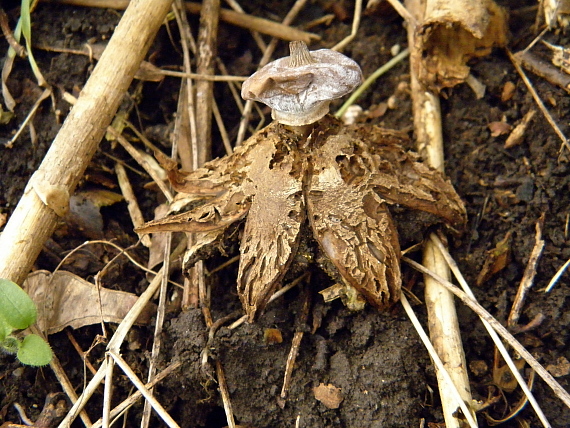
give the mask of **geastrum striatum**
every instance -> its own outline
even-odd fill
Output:
[[[238,293],[249,320],[253,321],[264,309],[270,296],[278,288],[298,249],[304,225],[311,229],[320,249],[332,263],[345,283],[359,291],[373,307],[384,308],[399,299],[401,282],[400,267],[400,248],[397,230],[388,207],[396,204],[429,213],[440,222],[462,227],[466,220],[465,208],[451,184],[441,174],[422,163],[417,155],[402,148],[407,138],[398,132],[365,125],[346,126],[327,114],[331,100],[345,95],[361,82],[361,71],[356,63],[342,54],[326,49],[310,52],[302,42],[292,42],[290,56],[271,63],[250,77],[243,85],[242,97],[264,102],[272,108],[275,121],[251,137],[230,156],[208,162],[201,168],[189,173],[178,171],[175,161],[159,156],[173,186],[177,191],[200,198],[202,203],[189,211],[150,222],[136,231],[143,233],[181,231],[197,233],[197,241],[185,257],[185,266],[189,267],[220,242],[233,225],[245,219],[240,248],[240,260],[237,281]]]

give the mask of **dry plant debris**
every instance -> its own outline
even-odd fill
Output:
[[[482,57],[488,55],[494,47],[505,47],[507,40],[507,16],[504,10],[492,0],[484,0],[475,2],[468,0],[459,1],[436,1],[428,2],[423,16],[427,17],[415,31],[414,46],[410,47],[422,54],[423,60],[417,63],[418,69],[414,71],[420,80],[428,87],[437,90],[446,87],[451,87],[466,80],[469,75],[470,69],[467,64],[470,59]]]
[[[399,299],[400,291],[400,251],[396,227],[387,206],[397,204],[432,214],[447,224],[462,227],[466,220],[465,208],[452,186],[441,174],[421,163],[418,156],[401,148],[407,138],[394,131],[358,125],[345,126],[331,117],[326,117],[309,128],[273,123],[250,138],[230,156],[207,163],[204,167],[189,173],[179,172],[174,161],[159,157],[168,174],[172,185],[179,192],[210,197],[203,204],[192,210],[148,223],[136,231],[145,233],[175,231],[198,233],[198,242],[186,255],[185,268],[189,268],[206,253],[223,244],[223,233],[233,224],[247,216],[240,247],[241,257],[237,281],[239,297],[250,322],[262,312],[270,296],[278,287],[297,251],[306,219],[323,253],[329,258],[345,282],[355,288],[375,307],[385,308]],[[304,87],[311,87],[311,80],[303,82]],[[293,61],[293,67],[300,63]]]
[[[43,331],[51,335],[69,326],[76,329],[88,325],[104,322],[120,322],[131,308],[138,298],[136,295],[120,291],[101,288],[67,271],[59,271],[52,273],[45,271],[36,271],[28,276],[24,284],[24,288],[38,307],[38,316],[37,325]],[[155,313],[156,309],[153,304],[149,304],[136,321],[140,324],[147,324]]]
[[[331,384],[326,385],[322,383],[318,386],[313,388],[313,392],[316,399],[325,405],[328,409],[336,409],[339,407],[343,400],[341,389],[336,387]]]

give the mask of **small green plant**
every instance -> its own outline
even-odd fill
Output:
[[[35,334],[29,334],[21,338],[12,334],[14,331],[26,329],[36,321],[37,315],[37,311],[34,303],[24,290],[13,282],[5,279],[0,279],[0,349],[15,355],[21,363],[33,366],[42,366],[48,364],[52,358],[52,351],[48,343],[42,338]]]

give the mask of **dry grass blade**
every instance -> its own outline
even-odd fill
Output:
[[[508,344],[514,348],[551,388],[554,392],[564,403],[570,409],[570,394],[562,388],[562,387],[553,377],[510,333],[507,329],[503,326],[488,312],[467,294],[453,284],[416,262],[404,256],[402,260],[409,264],[415,269],[424,274],[429,276],[455,295],[464,303],[491,326]]]
[[[33,118],[36,112],[40,106],[43,101],[50,96],[53,96],[53,92],[50,86],[50,88],[45,89],[42,93],[38,98],[30,110],[28,114],[13,137],[5,144],[5,147],[9,149],[13,147],[13,145],[18,138],[24,130],[26,126]]]
[[[159,300],[158,309],[156,317],[155,328],[151,356],[149,363],[148,376],[148,382],[151,382],[155,376],[157,368],[157,361],[159,357],[161,348],[163,328],[166,310],[166,294],[168,282],[168,274],[170,267],[170,256],[172,241],[172,233],[167,233],[164,254],[163,266],[166,266],[166,274],[162,277],[161,286],[159,292]],[[149,427],[150,419],[151,412],[150,403],[146,400],[143,412],[141,424],[141,427]],[[148,389],[149,393],[152,397],[153,389]]]
[[[137,401],[142,397],[142,393],[138,390],[135,392],[122,402],[113,409],[112,409],[110,413],[110,418],[114,420],[119,417],[130,407]],[[177,362],[172,364],[162,371],[150,382],[145,385],[146,388],[149,389],[153,388],[156,384],[165,378],[178,368],[180,367],[181,363]],[[102,418],[90,426],[93,428],[98,428],[102,427]]]
[[[526,383],[520,374],[514,362],[495,331],[488,322],[482,319],[482,322],[511,371],[511,372],[516,379],[544,426],[549,427],[550,425],[544,414]],[[468,285],[455,262],[447,251],[445,247],[435,234],[430,237],[445,259],[457,280],[465,292],[471,299],[475,300],[475,296],[471,291]]]
[[[119,186],[125,199],[127,202],[127,206],[134,228],[144,225],[144,219],[139,207],[136,196],[133,190],[124,167],[121,163],[115,163],[115,170]],[[151,243],[149,235],[138,235],[143,245],[150,247]]]
[[[550,292],[554,287],[562,275],[570,265],[570,260],[569,258],[556,273],[553,277],[544,291],[546,292]]]
[[[355,0],[355,6],[354,15],[350,35],[346,37],[332,48],[330,49],[341,52],[356,36],[360,23],[362,11],[362,0]]]
[[[152,406],[153,408],[165,423],[172,428],[179,428],[179,426],[164,408],[152,395],[134,372],[120,355],[115,351],[109,349],[108,353],[136,387]]]
[[[442,374],[448,384],[450,389],[454,392],[454,396],[457,407],[461,409],[470,426],[476,428],[478,425],[470,409],[462,398],[445,366],[439,357],[429,338],[425,332],[408,301],[404,293],[401,295],[401,302],[403,307],[419,335],[424,345],[428,351],[434,363],[438,368],[438,372]]]

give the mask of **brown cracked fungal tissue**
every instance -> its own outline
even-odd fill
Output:
[[[190,210],[147,223],[136,231],[144,233],[182,231],[196,234],[195,244],[185,255],[185,269],[221,246],[228,235],[235,235],[235,227],[243,223],[237,284],[238,293],[249,322],[255,320],[264,309],[271,295],[279,288],[307,232],[312,235],[313,250],[329,259],[336,272],[330,273],[348,286],[353,287],[373,306],[384,309],[399,299],[401,283],[400,264],[400,248],[397,229],[389,209],[390,204],[430,213],[437,221],[461,228],[466,220],[465,207],[450,182],[440,173],[421,162],[418,155],[403,148],[408,138],[399,132],[366,125],[345,125],[328,114],[330,102],[353,90],[363,80],[360,68],[354,61],[339,53],[326,49],[310,52],[303,42],[291,42],[291,55],[268,64],[243,83],[242,97],[264,102],[272,108],[274,122],[252,136],[229,156],[211,161],[193,172],[178,171],[175,161],[159,156],[173,186],[182,195],[199,198],[202,203]]]

